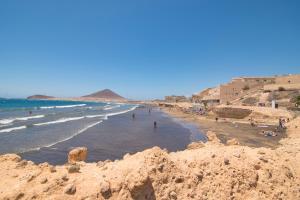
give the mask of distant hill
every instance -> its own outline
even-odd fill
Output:
[[[29,99],[48,99],[55,98],[53,96],[39,95],[33,95],[26,98]]]
[[[104,90],[93,93],[89,95],[83,96],[85,98],[95,98],[99,99],[116,100],[125,100],[125,98],[117,94],[109,89],[104,89]]]

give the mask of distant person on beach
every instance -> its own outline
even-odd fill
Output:
[[[135,119],[135,113],[132,114],[132,119]]]
[[[32,115],[32,111],[29,111],[29,115]]]
[[[218,117],[217,118],[216,116],[215,121],[218,122]]]
[[[154,128],[157,128],[157,123],[158,122],[154,121]]]
[[[151,108],[150,107],[148,111],[150,115],[151,112]]]

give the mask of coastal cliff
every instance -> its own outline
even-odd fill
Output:
[[[238,141],[230,142],[226,145],[222,144],[213,132],[207,134],[209,142],[205,143],[200,142],[189,145],[186,150],[171,153],[156,147],[132,155],[126,154],[122,160],[108,161],[102,161],[95,163],[78,162],[74,164],[67,164],[60,166],[52,166],[46,163],[37,165],[29,161],[22,160],[18,155],[10,154],[0,156],[0,175],[2,180],[0,184],[0,199],[123,199],[201,199],[300,199],[300,133],[299,128],[300,118],[296,118],[288,124],[288,137],[281,141],[282,145],[273,150],[268,148],[253,148],[237,145]]]

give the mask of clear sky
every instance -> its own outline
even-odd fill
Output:
[[[238,76],[261,76],[279,74],[300,73],[300,0],[282,0],[128,0],[42,0],[18,0],[0,0],[0,97],[23,97],[38,93],[63,97],[84,95],[102,89],[109,88],[128,98],[141,99],[161,98],[167,94],[190,95],[204,88],[214,86]]]

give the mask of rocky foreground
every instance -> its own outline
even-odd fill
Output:
[[[68,164],[61,166],[52,166],[46,163],[37,165],[29,161],[22,160],[18,155],[10,154],[0,156],[0,199],[119,199],[123,200],[130,199],[155,199],[159,200],[176,199],[257,199],[300,199],[300,117],[290,122],[288,132],[289,137],[283,140],[281,146],[274,150],[263,148],[252,148],[238,145],[238,141],[232,139],[225,145],[221,144],[215,134],[208,132],[209,143],[193,143],[188,146],[187,150],[173,153],[169,153],[157,147],[140,152],[133,155],[125,155],[122,160],[100,162],[96,163],[74,162],[85,158],[85,149],[75,151],[75,157],[69,156]]]

